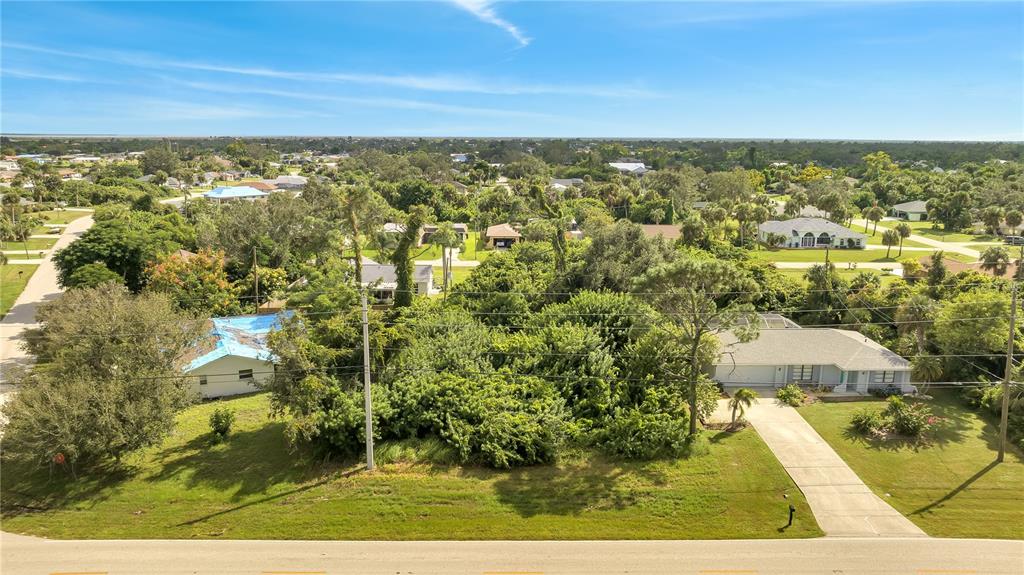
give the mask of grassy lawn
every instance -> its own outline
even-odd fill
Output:
[[[878,276],[883,286],[896,280],[899,276],[888,274],[884,274],[877,270],[868,269],[854,270],[850,270],[842,268],[837,268],[836,273],[844,280],[849,281],[861,273],[866,273]],[[779,272],[796,280],[806,283],[804,276],[807,270],[797,269],[780,269]]]
[[[25,264],[9,264],[0,266],[0,317],[6,315],[22,291],[36,269],[39,265]]]
[[[885,230],[880,224],[878,231],[873,236],[872,233],[873,225],[869,227],[867,232],[864,232],[864,227],[859,225],[854,225],[850,226],[844,226],[849,229],[858,233],[864,233],[867,237],[867,245],[883,245],[882,238]],[[931,247],[926,245],[906,238],[903,242],[903,247]],[[894,247],[894,252],[898,250],[898,245]]]
[[[50,249],[56,242],[56,238],[29,238],[26,242],[18,241],[13,241],[3,242],[2,247],[4,251],[16,250],[19,251],[28,249],[30,256],[35,256],[39,254],[31,252],[36,251]]]
[[[868,440],[848,430],[849,420],[854,412],[866,406],[881,409],[882,403],[818,403],[801,408],[800,413],[843,458],[872,490],[932,536],[1024,539],[1024,506],[1021,499],[1021,489],[1024,484],[1024,459],[1019,452],[1010,449],[1003,464],[993,465],[997,447],[997,431],[992,421],[962,406],[952,393],[937,393],[932,407],[935,414],[948,420],[944,429],[936,434],[930,445],[922,446],[893,441]]]
[[[959,232],[946,231],[941,228],[941,223],[937,229],[932,228],[933,223],[928,220],[923,222],[908,222],[913,229],[915,234],[919,235],[932,239],[948,242],[964,242],[991,241],[999,238],[995,236],[989,235],[975,235]]]
[[[90,215],[88,212],[59,210],[44,211],[36,212],[29,215],[37,216],[43,219],[45,224],[66,224],[83,217]]]
[[[767,261],[778,262],[811,262],[824,263],[825,249],[762,249],[751,252],[751,257]],[[865,262],[896,263],[898,250],[894,248],[890,258],[885,258],[885,250],[847,249],[838,249],[830,250],[829,257],[830,261],[835,263],[856,262]],[[913,252],[917,255],[927,255],[923,252]],[[905,257],[910,252],[904,252]]]
[[[281,421],[267,419],[268,397],[259,395],[193,407],[180,416],[177,434],[131,461],[135,471],[98,480],[82,476],[77,481],[42,470],[32,474],[5,462],[2,483],[4,531],[56,538],[263,538],[396,540],[455,539],[656,539],[813,537],[821,535],[803,497],[753,429],[733,433],[711,432],[710,454],[690,459],[636,463],[612,461],[584,453],[566,457],[562,464],[503,471],[469,467],[387,462],[388,446],[378,446],[381,463],[373,474],[361,472],[358,465],[323,463],[323,459],[288,452]],[[210,445],[207,419],[215,406],[227,404],[237,412],[236,428],[227,443]],[[789,501],[798,507],[794,526],[783,532]]]
[[[475,268],[467,267],[458,267],[452,266],[452,285],[457,285],[469,277],[472,272]],[[433,272],[434,280],[434,287],[440,289],[443,284],[442,270],[440,266],[435,266]]]

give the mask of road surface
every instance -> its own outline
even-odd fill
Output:
[[[1024,570],[1024,541],[929,539],[859,539],[831,538],[796,540],[505,542],[499,541],[458,542],[226,541],[51,541],[5,534],[0,537],[0,558],[4,575],[76,574],[141,575],[325,574],[366,575],[495,575],[716,574],[782,575],[951,574],[1020,575]]]
[[[946,242],[915,234],[911,234],[908,239],[914,241],[934,249],[938,249],[947,252],[961,254],[972,258],[976,261],[980,256],[980,252],[974,249],[967,247],[966,243],[954,242]],[[862,226],[866,224],[866,221],[862,219],[853,219],[851,222],[851,227]],[[899,223],[899,220],[887,219],[883,219],[882,224],[890,224]],[[880,225],[879,229],[888,229],[892,226]]]
[[[69,223],[52,248],[47,253],[8,313],[0,322],[0,382],[3,382],[6,371],[12,364],[26,364],[30,359],[20,347],[20,338],[23,331],[34,325],[36,309],[40,303],[54,299],[62,292],[57,281],[57,271],[52,259],[54,253],[74,241],[93,224],[92,215],[87,215]],[[12,258],[10,263],[20,263]]]

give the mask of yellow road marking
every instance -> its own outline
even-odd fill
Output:
[[[108,572],[53,572],[49,575],[108,575]]]
[[[973,569],[918,569],[916,573],[923,574],[974,574],[978,572]]]
[[[326,571],[263,571],[262,574],[265,575],[326,575]]]
[[[708,569],[699,571],[699,573],[708,574],[755,574],[759,572],[756,570],[734,569],[736,570],[728,569]]]
[[[486,571],[481,575],[544,575],[544,572],[522,571]]]

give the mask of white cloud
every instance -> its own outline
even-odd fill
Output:
[[[493,7],[494,3],[489,0],[451,0],[458,7],[472,14],[481,21],[498,27],[504,30],[509,34],[523,47],[527,46],[532,39],[528,37],[515,25],[499,16]]]
[[[80,77],[56,73],[27,69],[22,69],[6,67],[0,69],[1,75],[29,79],[38,79],[62,82],[85,82],[90,81]]]

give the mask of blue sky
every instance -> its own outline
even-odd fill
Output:
[[[1024,3],[837,2],[747,3],[490,2],[483,0],[444,2],[224,2],[2,3],[0,129],[5,133],[200,135],[556,136],[1024,140]]]

